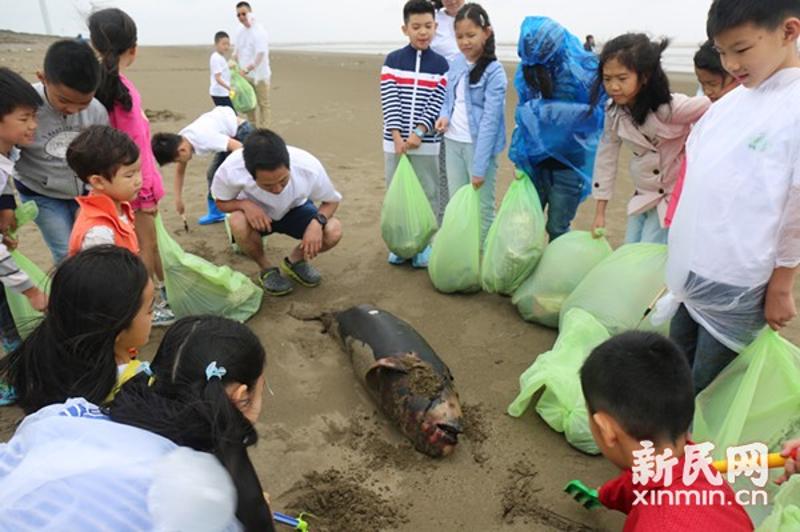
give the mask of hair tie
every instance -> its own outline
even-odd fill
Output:
[[[224,367],[220,366],[218,368],[216,361],[212,361],[206,368],[205,372],[207,380],[208,381],[214,378],[218,378],[221,380],[223,376],[228,372]]]

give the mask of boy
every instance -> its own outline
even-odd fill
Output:
[[[701,530],[705,532],[732,532],[753,529],[748,515],[735,500],[734,493],[709,463],[694,481],[686,478],[685,465],[695,465],[695,456],[688,458],[688,431],[694,412],[694,397],[690,370],[683,353],[668,339],[654,333],[628,332],[605,341],[593,351],[584,363],[580,372],[581,386],[586,400],[592,434],[602,454],[624,472],[619,477],[604,484],[599,490],[599,500],[604,506],[628,514],[623,531],[674,531]],[[653,460],[661,456],[668,458],[662,471],[652,471],[642,479],[632,468],[639,465],[633,453],[644,450],[642,442],[652,442]],[[699,504],[698,500],[709,501],[708,505]]]
[[[34,200],[39,210],[36,222],[56,264],[66,257],[70,235],[78,207],[74,198],[85,193],[84,186],[67,165],[65,158],[66,150],[72,140],[85,128],[94,124],[108,125],[108,114],[102,104],[93,98],[100,80],[100,66],[94,52],[86,43],[75,40],[60,40],[49,46],[44,61],[44,72],[37,72],[40,82],[33,86],[44,101],[37,113],[38,125],[35,141],[23,147],[20,159],[16,166],[16,187],[23,201]]]
[[[667,283],[671,293],[660,305],[664,315],[674,314],[669,335],[684,349],[692,368],[696,394],[703,390],[767,324],[778,331],[797,315],[792,293],[800,254],[800,138],[797,133],[800,122],[800,60],[796,44],[800,30],[800,0],[715,0],[710,8],[707,29],[725,68],[740,85],[714,104],[694,128],[687,142],[687,173],[683,192],[670,233]]]
[[[719,53],[714,47],[713,41],[706,41],[696,53],[693,60],[695,73],[704,95],[714,102],[738,86],[738,84],[733,77],[724,68],[721,63]]]
[[[243,148],[232,153],[216,172],[210,189],[220,210],[230,214],[230,227],[233,239],[247,255],[261,267],[260,279],[266,292],[277,297],[293,291],[293,285],[282,273],[294,281],[306,287],[316,287],[321,281],[321,275],[309,262],[320,253],[331,249],[337,245],[342,235],[341,223],[334,216],[342,197],[335,189],[321,162],[305,150],[286,146],[282,138],[270,130],[260,129],[247,136]],[[273,233],[281,233],[301,241],[281,263],[279,268],[272,266],[265,256],[262,237]]]
[[[5,287],[25,295],[35,310],[43,311],[47,304],[47,297],[16,264],[10,253],[8,248],[14,249],[18,242],[8,234],[15,228],[15,202],[10,177],[19,154],[15,146],[30,144],[34,139],[37,125],[36,112],[43,100],[29,83],[16,73],[6,68],[0,68],[0,191],[0,225],[2,225],[2,242],[0,242],[0,280]],[[7,353],[17,347],[20,341],[13,318],[7,304],[5,290],[0,286],[0,335],[3,348]],[[0,405],[8,403],[13,393],[0,382]]]
[[[215,106],[227,106],[233,109],[233,104],[231,100],[231,79],[230,70],[228,66],[226,56],[230,48],[230,42],[229,35],[223,31],[218,31],[214,37],[214,43],[215,51],[211,54],[209,63],[210,67],[210,86],[209,93]]]
[[[140,155],[139,149],[126,133],[108,126],[90,126],[74,139],[67,149],[66,158],[70,167],[85,184],[91,187],[91,192],[86,196],[76,198],[80,208],[69,242],[69,256],[95,246],[109,244],[125,248],[138,255],[140,251],[134,225],[134,212],[129,202],[135,199],[142,185]]]
[[[444,101],[446,90],[448,64],[446,59],[429,48],[437,27],[434,8],[428,0],[410,0],[404,5],[402,31],[409,39],[409,45],[388,54],[381,71],[381,101],[384,125],[383,130],[383,143],[385,159],[385,179],[388,188],[401,156],[407,154],[435,214],[439,212],[439,160],[440,140],[434,128]],[[420,268],[427,268],[430,252],[430,246],[412,259],[412,266]],[[405,260],[390,252],[388,261],[392,264],[402,264]]]
[[[173,162],[177,163],[175,178],[175,199],[177,212],[183,216],[185,209],[182,196],[186,168],[195,153],[201,155],[216,154],[207,170],[208,192],[207,201],[208,213],[197,221],[201,226],[224,221],[226,215],[218,210],[210,193],[211,185],[215,172],[231,152],[241,148],[243,140],[254,130],[250,123],[237,117],[232,108],[220,106],[202,115],[183,129],[178,134],[158,133],[152,136],[152,149],[156,160],[160,166]]]

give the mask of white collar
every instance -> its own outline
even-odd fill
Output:
[[[15,147],[12,147],[10,154],[7,156],[0,154],[0,170],[10,175],[13,171],[15,162],[19,159],[20,155],[19,149]]]

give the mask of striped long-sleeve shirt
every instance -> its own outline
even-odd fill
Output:
[[[439,148],[439,139],[435,134],[434,125],[439,115],[446,93],[448,62],[444,57],[429,49],[421,51],[409,45],[403,48],[390,53],[387,57],[381,71],[381,100],[384,123],[383,135],[385,152],[394,153],[392,130],[399,130],[403,139],[407,139],[415,127],[423,125],[427,128],[427,133],[422,139],[422,145],[414,152],[421,155],[437,155]]]
[[[0,281],[4,285],[17,292],[21,292],[35,286],[27,274],[20,270],[6,246],[0,240]],[[13,209],[15,205],[10,177],[13,171],[14,161],[18,156],[18,151],[13,148],[10,157],[0,154],[0,205],[0,209]]]

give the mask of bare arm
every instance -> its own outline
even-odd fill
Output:
[[[215,73],[215,79],[218,84],[230,91],[232,90],[230,85],[225,82],[222,78],[222,74],[221,73],[217,73],[216,75]]]
[[[182,194],[184,185],[186,166],[187,168],[187,163],[183,162],[178,162],[176,166],[176,170],[174,184],[175,199],[176,211],[182,215],[185,211],[185,207],[183,203]]]

